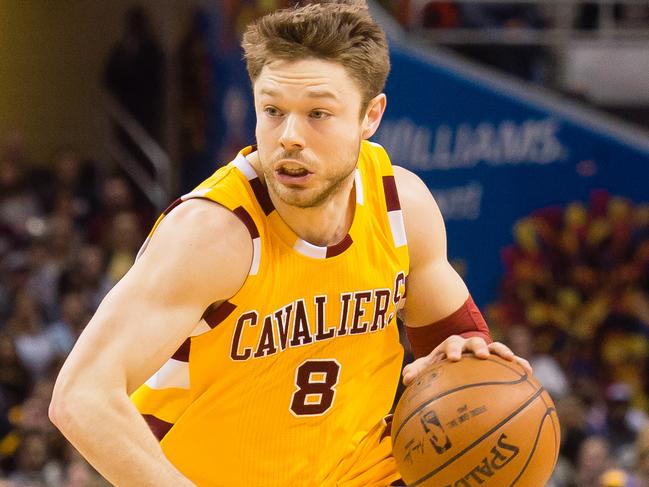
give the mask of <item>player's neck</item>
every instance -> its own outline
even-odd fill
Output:
[[[302,208],[290,205],[282,201],[265,182],[263,172],[259,166],[258,153],[255,151],[247,157],[259,177],[266,186],[273,205],[282,219],[293,231],[301,239],[318,246],[327,246],[334,245],[340,242],[348,232],[352,224],[356,206],[356,199],[354,183],[355,173],[353,172],[344,180],[338,189],[324,202],[316,207]]]
[[[307,208],[301,208],[289,205],[270,194],[276,209],[286,224],[301,238],[312,244],[325,247],[339,243],[349,231],[354,217],[356,204],[355,203],[354,173],[343,182],[338,190],[325,202],[319,206]]]

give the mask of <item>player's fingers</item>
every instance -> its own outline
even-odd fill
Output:
[[[481,358],[486,358],[489,356],[490,352],[486,342],[483,338],[477,337],[471,337],[464,342],[463,350],[469,352],[473,353],[476,357]]]
[[[445,355],[445,357],[452,361],[456,361],[461,360],[462,354],[465,349],[466,340],[462,337],[458,335],[452,335],[439,345],[436,350],[437,350]]]
[[[422,357],[405,366],[402,373],[403,375],[403,382],[406,386],[413,382],[420,373],[428,367],[439,361],[442,357],[437,354],[434,350],[432,353],[424,357]]]
[[[494,342],[488,345],[489,351],[507,360],[513,361],[516,357],[512,350],[504,344],[499,342]]]
[[[404,367],[402,374],[403,374],[403,382],[406,386],[413,382],[417,375],[428,365],[432,363],[430,356],[426,356],[418,359]]]
[[[533,374],[533,370],[531,364],[525,359],[521,357],[515,356],[515,361],[524,368],[524,369],[529,375]]]

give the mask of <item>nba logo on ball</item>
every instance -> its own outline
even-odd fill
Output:
[[[406,389],[395,410],[392,429],[393,453],[404,481],[410,486],[435,487],[503,487],[507,486],[544,487],[550,477],[558,456],[560,439],[560,426],[553,401],[537,380],[517,364],[492,355],[485,361],[466,354],[459,362],[443,361],[431,367]]]

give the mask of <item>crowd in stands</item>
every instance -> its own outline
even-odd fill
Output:
[[[142,205],[127,179],[119,175],[101,173],[94,164],[69,149],[58,151],[47,164],[35,164],[27,159],[27,149],[20,135],[0,134],[0,274],[0,487],[79,487],[107,485],[65,440],[48,420],[48,406],[58,369],[101,300],[111,287],[130,267],[154,215]]]
[[[649,205],[637,205],[601,190],[592,192],[589,203],[575,202],[566,206],[540,209],[517,223],[514,229],[515,243],[502,252],[506,269],[499,298],[488,310],[489,321],[496,332],[518,353],[530,358],[536,374],[555,399],[562,428],[561,458],[555,474],[555,486],[649,486],[649,397]]]
[[[556,57],[557,53],[551,44],[546,44],[534,40],[533,36],[521,35],[525,31],[537,32],[561,26],[585,33],[604,27],[618,29],[646,29],[649,24],[649,6],[640,2],[617,2],[612,5],[612,13],[609,19],[603,20],[602,6],[597,2],[577,2],[572,10],[559,9],[562,3],[537,1],[521,2],[470,0],[377,0],[380,4],[394,16],[405,29],[423,31],[437,29],[468,29],[499,36],[498,42],[491,42],[487,39],[476,40],[470,36],[460,40],[449,42],[433,37],[438,43],[473,61],[493,67],[503,72],[540,85],[559,88]],[[570,17],[566,24],[565,15]],[[570,6],[568,1],[564,5]]]

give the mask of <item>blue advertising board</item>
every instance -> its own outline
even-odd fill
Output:
[[[501,249],[512,242],[512,227],[516,221],[538,208],[576,201],[587,201],[592,189],[602,189],[637,202],[649,202],[649,137],[630,132],[594,113],[566,102],[554,101],[552,95],[525,93],[520,83],[494,80],[493,76],[472,71],[438,56],[434,57],[393,43],[391,56],[392,70],[387,85],[388,109],[375,140],[386,148],[394,163],[416,172],[432,191],[445,218],[448,237],[449,259],[462,262],[463,274],[478,304],[483,305],[495,298],[503,268],[500,259]]]

